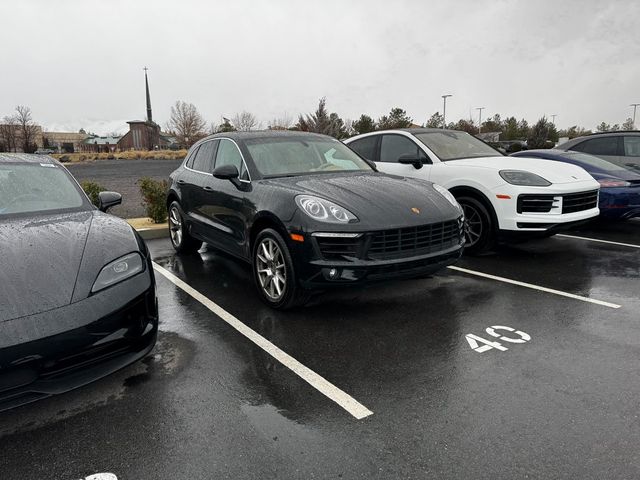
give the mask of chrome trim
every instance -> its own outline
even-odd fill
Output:
[[[243,164],[248,176],[249,176],[249,180],[238,178],[238,181],[244,183],[252,183],[251,174],[244,156],[242,152],[237,143],[232,139],[228,137],[216,137],[209,139],[205,139],[202,141],[195,144],[190,148],[192,148],[196,145],[200,146],[205,143],[214,141],[219,140],[228,140],[232,142],[236,147],[241,157]],[[192,172],[197,173],[213,176],[212,173],[205,172],[193,169],[187,166],[187,160],[191,157],[188,154],[183,162],[183,167],[187,170]],[[217,155],[217,148],[216,150],[216,157]]]
[[[312,237],[329,238],[357,238],[363,235],[362,233],[351,233],[331,232],[316,232],[312,233]]]

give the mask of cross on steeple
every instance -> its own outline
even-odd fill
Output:
[[[143,69],[145,73],[145,77],[146,97],[147,119],[148,122],[153,122],[152,115],[151,103],[149,89],[148,78],[147,74],[148,68],[145,66]]]

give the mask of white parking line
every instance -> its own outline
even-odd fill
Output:
[[[154,262],[154,269],[174,284],[206,307],[229,325],[254,343],[321,393],[339,405],[357,419],[362,419],[374,413],[361,404],[352,397],[280,349],[218,305],[164,268]]]
[[[591,298],[577,295],[566,292],[532,284],[498,276],[454,266],[448,266],[449,269],[502,282],[524,287],[553,294],[603,306],[615,309],[621,308],[621,305]]]
[[[560,237],[576,239],[595,242],[615,245],[633,248],[640,248],[640,245],[625,243],[611,241],[593,238],[562,234],[557,234],[556,236]]]

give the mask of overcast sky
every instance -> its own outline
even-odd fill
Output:
[[[35,120],[50,130],[86,128],[99,134],[127,130],[126,120],[145,118],[143,66],[148,66],[154,119],[164,127],[176,99],[194,103],[209,123],[247,109],[266,125],[271,118],[314,111],[319,97],[326,96],[328,109],[353,120],[364,112],[376,118],[398,105],[421,124],[436,110],[442,110],[441,94],[454,94],[447,102],[447,121],[478,116],[475,107],[486,107],[482,118],[498,113],[534,121],[543,115],[557,114],[556,123],[560,128],[576,124],[593,129],[598,122],[621,123],[633,114],[629,103],[640,103],[640,1],[389,1],[305,1],[87,0],[0,0],[0,45],[0,117],[10,113],[17,104],[31,106]]]

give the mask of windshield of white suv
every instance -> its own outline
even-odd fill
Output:
[[[499,157],[503,156],[502,154],[480,140],[465,132],[457,131],[447,131],[435,132],[417,133],[413,135],[422,142],[442,161],[481,157]]]
[[[0,163],[0,216],[47,211],[73,209],[85,206],[85,201],[79,190],[62,168],[52,164],[38,164]]]

